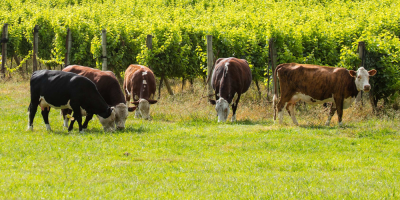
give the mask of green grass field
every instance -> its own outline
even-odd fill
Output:
[[[77,131],[77,124],[70,134],[63,126],[59,110],[51,110],[50,122],[53,132],[47,132],[39,111],[35,118],[33,132],[27,130],[27,110],[30,98],[28,81],[0,82],[0,199],[400,199],[400,155],[399,112],[390,109],[375,117],[367,106],[361,109],[355,106],[345,111],[344,116],[345,126],[338,128],[336,114],[329,127],[323,126],[328,113],[320,106],[308,107],[308,111],[297,111],[300,126],[294,126],[286,112],[284,125],[274,125],[272,118],[272,107],[263,100],[254,100],[254,87],[245,95],[238,108],[238,123],[217,123],[215,109],[205,101],[202,84],[196,84],[193,92],[188,89],[180,91],[173,97],[163,94],[159,102],[151,108],[152,121],[144,121],[134,118],[134,113],[129,116],[125,130],[112,133],[104,133],[96,117],[90,124],[87,131],[82,134]]]

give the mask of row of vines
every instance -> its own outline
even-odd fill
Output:
[[[396,0],[212,0],[47,0],[1,0],[0,5],[0,24],[9,23],[8,56],[18,55],[24,61],[32,55],[33,31],[34,25],[40,25],[38,58],[48,65],[59,65],[64,62],[67,27],[72,31],[71,63],[101,68],[101,29],[107,29],[107,53],[109,69],[121,75],[129,64],[136,63],[150,66],[157,76],[193,78],[206,76],[206,35],[213,35],[213,54],[218,57],[237,57],[247,59],[251,66],[254,79],[264,81],[273,72],[268,70],[269,62],[268,41],[274,37],[277,50],[277,63],[295,62],[325,65],[354,69],[362,63],[357,54],[358,41],[366,42],[367,58],[366,69],[378,69],[378,74],[371,80],[376,98],[385,99],[395,94],[400,88],[399,64],[400,60],[400,1]],[[153,35],[153,50],[147,50],[145,37],[149,34]]]

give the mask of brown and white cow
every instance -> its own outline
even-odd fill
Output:
[[[224,122],[227,120],[229,112],[229,105],[232,101],[236,101],[232,105],[233,114],[231,120],[232,122],[236,120],[236,111],[240,98],[241,94],[245,93],[249,88],[252,80],[252,76],[250,68],[246,60],[231,57],[229,58],[221,58],[216,61],[212,76],[211,82],[215,93],[216,100],[210,100],[210,104],[216,105],[216,109],[218,117],[218,122]],[[237,96],[236,100],[233,99]]]
[[[156,84],[155,77],[153,73],[149,68],[145,66],[132,64],[127,68],[125,72],[123,88],[125,92],[125,97],[126,101],[129,105],[130,100],[132,99],[134,104],[139,108],[136,110],[135,117],[139,118],[141,114],[143,119],[150,119],[150,104],[154,104],[158,101],[153,99],[155,94],[156,88]]]
[[[349,107],[355,99],[360,90],[367,92],[371,89],[369,82],[369,77],[375,75],[377,71],[373,70],[368,71],[361,67],[356,71],[350,70],[343,68],[338,68],[308,64],[287,63],[278,65],[274,73],[274,77],[275,93],[273,98],[274,112],[274,122],[278,111],[279,121],[281,124],[283,120],[283,109],[285,106],[294,124],[298,125],[294,111],[295,103],[300,100],[312,104],[319,104],[327,102],[333,102],[326,124],[328,126],[333,115],[337,110],[339,125],[342,125],[342,120],[343,110]],[[276,83],[277,75],[279,78],[281,97],[278,104],[277,88]]]
[[[108,105],[115,108],[115,124],[118,129],[124,129],[126,120],[128,115],[128,111],[133,111],[134,107],[128,109],[124,96],[119,83],[113,72],[109,71],[103,71],[96,69],[88,67],[75,65],[70,65],[63,69],[62,71],[75,73],[85,77],[92,81],[96,86],[100,94]],[[62,111],[64,119],[64,126],[68,126],[68,118],[65,116],[73,111],[64,109]],[[85,121],[83,125],[84,128],[88,128],[87,127],[88,122],[92,119],[93,115],[87,115]]]

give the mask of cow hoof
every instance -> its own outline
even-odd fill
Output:
[[[51,131],[51,128],[49,124],[46,124],[46,127],[47,131]]]
[[[343,127],[344,126],[343,122],[339,122],[339,127]]]
[[[330,122],[328,120],[325,124],[325,126],[329,126],[330,124]]]
[[[33,131],[33,126],[28,126],[27,130],[29,131]]]

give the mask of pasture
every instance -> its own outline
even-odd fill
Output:
[[[134,118],[134,113],[129,115],[125,130],[108,133],[103,131],[97,118],[93,118],[84,134],[79,133],[76,124],[73,131],[69,133],[62,126],[62,118],[59,110],[51,109],[49,118],[53,132],[47,132],[39,110],[34,121],[34,132],[27,131],[27,110],[29,103],[29,82],[25,80],[11,80],[0,84],[0,173],[0,199],[195,199],[398,199],[400,195],[400,155],[399,112],[386,107],[377,115],[373,114],[368,104],[361,108],[354,104],[344,112],[343,119],[345,126],[337,128],[337,117],[335,113],[330,127],[323,126],[329,112],[321,106],[298,107],[297,116],[300,126],[294,126],[285,111],[283,125],[274,125],[272,105],[267,102],[264,89],[262,100],[258,99],[254,84],[242,98],[237,111],[237,122],[218,123],[214,107],[208,104],[202,96],[206,94],[204,86],[198,79],[191,89],[187,85],[182,92],[179,85],[174,86],[175,96],[169,96],[163,89],[160,101],[149,109],[153,118],[150,122]]]

